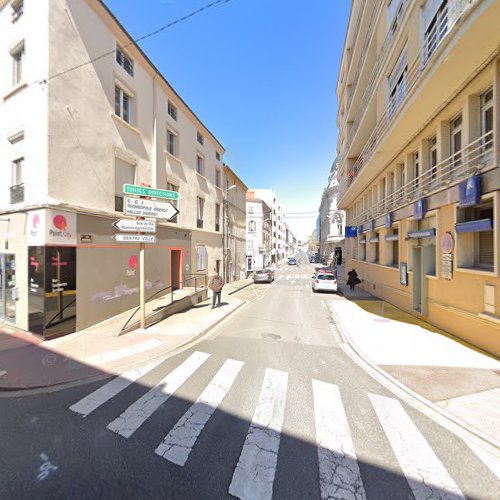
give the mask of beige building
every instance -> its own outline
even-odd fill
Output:
[[[118,231],[110,224],[123,214],[123,183],[145,184],[179,192],[180,198],[176,203],[180,212],[174,220],[160,223],[156,242],[146,247],[148,296],[165,288],[191,285],[195,276],[205,276],[222,262],[223,147],[163,76],[100,0],[0,0],[0,66],[6,70],[0,73],[0,273],[2,280],[0,303],[0,319],[49,337],[83,328],[136,305],[138,301],[137,245],[116,242],[112,237]]]
[[[228,165],[224,165],[225,207],[225,225],[224,229],[225,241],[224,249],[225,253],[225,259],[224,274],[226,282],[242,279],[246,277],[246,195],[248,188]]]
[[[499,277],[500,235],[499,105],[500,101],[500,2],[495,0],[380,0],[370,2],[353,0],[337,88],[339,102],[338,121],[339,188],[338,206],[347,212],[347,268],[356,268],[366,290],[490,352],[500,355],[500,281]]]

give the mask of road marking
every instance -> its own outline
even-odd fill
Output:
[[[407,414],[400,403],[395,399],[369,393],[369,397],[381,424],[401,467],[416,500],[422,500],[431,498],[442,499],[465,499],[462,493],[448,473],[424,437]]]
[[[321,302],[321,304],[323,308],[327,309],[327,307],[326,303],[324,299],[322,299]]]
[[[38,473],[37,477],[39,481],[45,480],[50,474],[58,470],[58,466],[54,465],[51,461],[49,461],[48,457],[45,453],[41,453],[43,454],[40,454],[40,458],[43,462],[39,469],[39,473]]]
[[[283,279],[283,275],[280,275],[277,279],[278,281],[282,279]]]
[[[307,282],[304,286],[306,287],[304,288],[308,288],[310,286]]]
[[[123,390],[164,361],[163,359],[155,361],[137,369],[131,370],[115,378],[109,382],[76,403],[72,405],[69,409],[76,413],[78,413],[85,417],[93,411]]]
[[[290,280],[292,276],[289,274],[286,276],[286,280]]]
[[[261,391],[255,412],[237,465],[229,489],[229,493],[241,499],[264,500],[271,499],[274,479],[277,462],[280,437],[284,414],[288,376],[286,372],[270,369],[266,369]]]
[[[210,354],[196,351],[190,356],[180,365],[166,376],[155,386],[132,405],[125,410],[122,414],[108,425],[107,428],[127,438],[131,436],[163,403],[167,401],[170,397],[210,356]]]
[[[182,417],[157,448],[155,453],[170,461],[180,466],[184,466],[194,445],[202,430],[229,390],[241,369],[244,363],[240,361],[229,359],[224,364],[197,400]]]
[[[321,496],[322,499],[340,498],[367,499],[361,477],[357,459],[339,389],[335,385],[312,379],[315,415],[316,437],[318,448]]]
[[[146,341],[124,348],[92,356],[83,360],[87,363],[92,364],[104,363],[120,359],[145,352],[158,347],[164,343],[157,339],[148,339]]]

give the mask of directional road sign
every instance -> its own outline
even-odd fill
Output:
[[[141,217],[158,218],[170,220],[176,216],[179,212],[173,204],[169,202],[160,202],[146,199],[125,197],[124,203],[125,207],[125,214],[131,216]]]
[[[178,192],[168,190],[152,188],[145,187],[128,184],[123,184],[123,193],[127,194],[139,196],[144,196],[156,198],[161,198],[165,199],[176,200],[180,197]]]
[[[114,227],[123,232],[138,232],[155,233],[157,229],[156,225],[156,221],[152,220],[141,220],[123,219],[119,219],[112,223]]]
[[[125,234],[113,234],[113,239],[118,242],[144,243],[156,243],[156,235],[147,235]]]

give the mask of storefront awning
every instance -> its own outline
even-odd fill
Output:
[[[492,218],[484,219],[459,223],[455,225],[455,229],[457,233],[466,233],[475,232],[488,231],[493,229],[493,222]]]

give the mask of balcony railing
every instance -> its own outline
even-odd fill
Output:
[[[432,57],[464,12],[478,0],[451,0],[448,4],[440,13],[432,29],[427,33],[419,51],[412,63],[408,65],[405,78],[405,84],[388,103],[386,108],[365,144],[363,149],[353,166],[349,170],[348,181],[339,191],[339,198],[343,196],[365,164],[372,158],[377,146],[397,116],[403,102],[407,100],[420,81],[423,73]],[[348,136],[346,151],[348,150],[359,125],[368,101],[361,104],[355,123]],[[369,93],[364,93],[369,97]]]
[[[410,204],[417,200],[448,188],[461,182],[469,177],[480,173],[493,165],[494,131],[491,130],[431,168],[421,174],[362,212],[350,221],[349,225],[359,225],[398,209]]]
[[[20,203],[24,201],[24,184],[22,183],[20,184],[14,185],[10,187],[10,203],[13,204]]]

